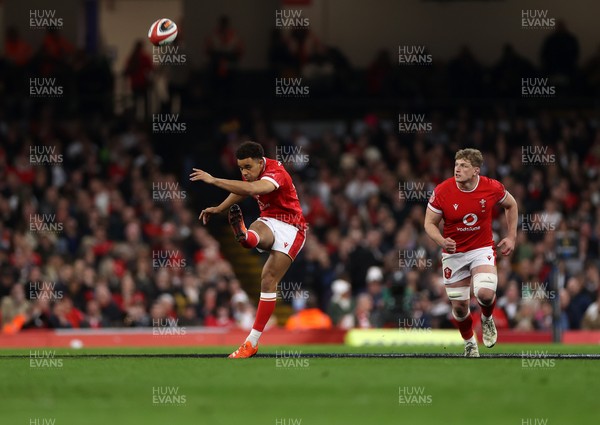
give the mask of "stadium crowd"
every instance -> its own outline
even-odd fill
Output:
[[[482,174],[500,180],[518,201],[520,221],[517,248],[511,259],[498,255],[499,284],[496,326],[521,330],[551,330],[553,301],[559,304],[562,329],[599,328],[600,278],[600,123],[582,110],[507,111],[501,107],[483,111],[467,107],[455,111],[426,111],[431,123],[431,131],[401,134],[378,113],[370,113],[340,134],[328,131],[309,137],[300,127],[289,137],[280,137],[263,118],[252,116],[250,126],[231,132],[220,154],[223,175],[238,178],[233,151],[247,136],[262,144],[269,156],[276,159],[285,145],[302,156],[284,159],[294,179],[310,229],[306,244],[286,279],[302,283],[302,289],[313,294],[311,302],[293,302],[295,309],[318,306],[330,316],[332,327],[450,327],[450,309],[441,283],[440,250],[423,232],[422,224],[428,197],[436,184],[452,175],[454,151],[467,146],[483,150],[485,162]],[[24,328],[95,328],[113,326],[169,326],[175,318],[180,326],[253,326],[253,305],[211,230],[197,222],[198,203],[180,177],[164,171],[167,159],[157,154],[150,132],[138,125],[113,126],[106,95],[114,80],[105,62],[79,54],[58,34],[50,32],[35,56],[16,33],[9,33],[1,69],[6,83],[0,117],[0,305],[3,332],[12,333]],[[60,102],[22,100],[22,71],[31,65],[46,75],[76,75]],[[365,84],[371,94],[385,93],[385,59],[382,55],[370,69]],[[88,130],[89,111],[103,111],[105,120],[93,138]],[[497,213],[494,224],[496,242],[504,234],[505,218]],[[592,60],[587,70],[590,83],[599,67]],[[69,119],[62,118],[64,105],[71,105]],[[448,87],[467,95],[461,87]],[[448,80],[460,84],[459,77]]]

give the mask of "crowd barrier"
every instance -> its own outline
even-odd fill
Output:
[[[111,347],[159,347],[228,346],[237,346],[247,335],[247,331],[235,329],[207,328],[195,327],[193,328],[127,329],[75,330],[26,330],[13,335],[0,335],[0,348],[33,348],[52,347],[56,348]],[[274,328],[266,331],[261,338],[261,344],[266,345],[337,344],[346,344],[354,346],[382,346],[427,344],[438,345],[457,345],[462,343],[458,332],[454,330],[409,331],[405,329],[376,329],[364,330],[358,329],[349,331],[337,330],[290,331],[278,328]],[[499,330],[499,343],[552,343],[552,336],[550,332],[520,332],[508,330]],[[566,344],[600,344],[600,331],[570,331],[563,333],[562,342]]]

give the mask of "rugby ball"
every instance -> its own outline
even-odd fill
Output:
[[[178,32],[177,26],[173,20],[166,18],[162,18],[155,21],[151,26],[148,32],[148,37],[150,41],[153,45],[158,46],[172,43],[176,39]]]

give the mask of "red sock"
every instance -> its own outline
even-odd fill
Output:
[[[496,304],[496,298],[494,295],[494,299],[492,303],[488,306],[483,305],[480,303],[479,303],[481,308],[482,314],[483,315],[488,318],[492,316],[494,308]]]
[[[251,249],[255,248],[258,244],[260,240],[259,236],[256,232],[252,230],[248,230],[246,234],[246,239],[245,239],[241,241],[240,242],[243,247]]]
[[[253,328],[261,333],[264,329],[264,328],[271,316],[275,308],[276,302],[276,293],[265,293],[261,292],[260,299]]]
[[[462,337],[464,340],[468,340],[473,337],[474,333],[472,328],[473,322],[470,310],[467,317],[460,321],[455,317],[453,312],[454,322],[457,327],[458,327]]]

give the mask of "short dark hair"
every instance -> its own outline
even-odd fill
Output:
[[[264,151],[263,147],[259,144],[251,141],[248,141],[243,143],[237,148],[236,153],[236,157],[239,161],[247,158],[260,159],[264,158]]]

